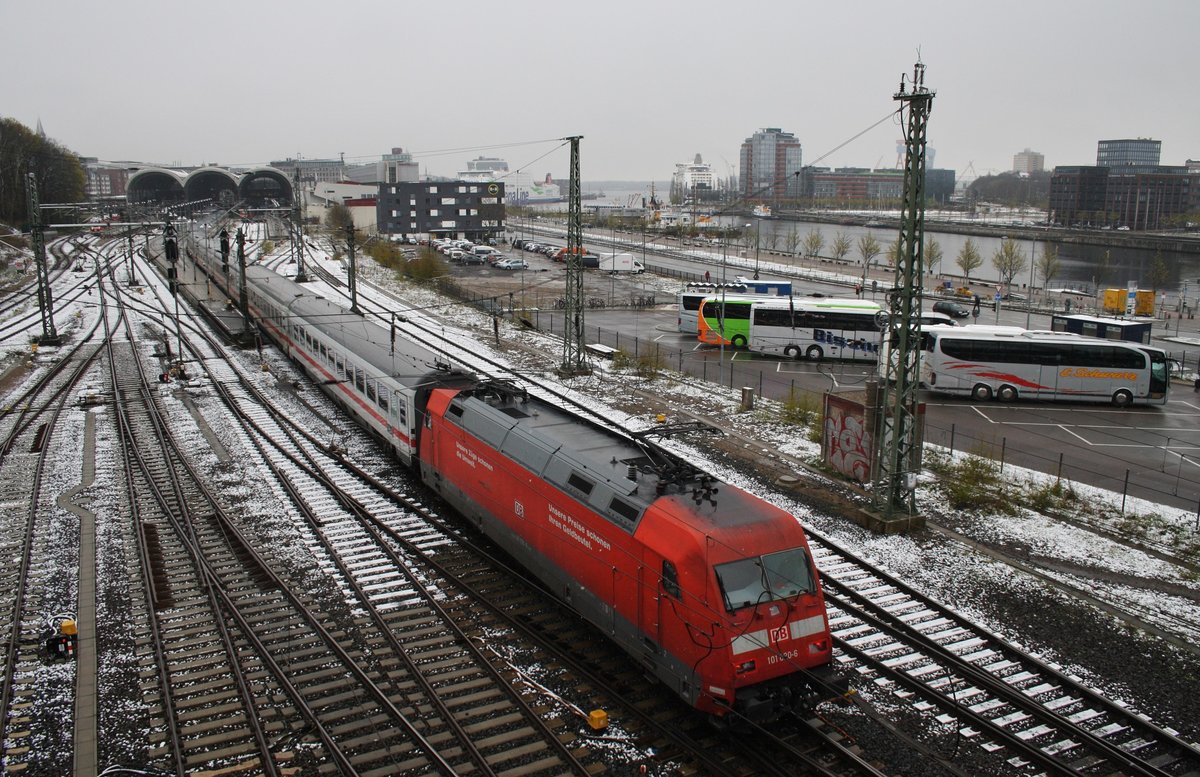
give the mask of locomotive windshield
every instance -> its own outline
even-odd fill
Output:
[[[797,548],[754,557],[718,565],[714,568],[729,612],[770,600],[787,598],[803,593],[815,593],[814,581],[807,555],[803,549]]]

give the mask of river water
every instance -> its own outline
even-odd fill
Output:
[[[1050,288],[1068,288],[1094,294],[1097,288],[1126,288],[1131,282],[1144,289],[1151,288],[1149,277],[1156,258],[1154,251],[1116,246],[1109,247],[1052,242],[1058,249],[1059,272],[1044,285]],[[716,219],[723,224],[751,224],[748,230],[761,230],[762,249],[788,250],[790,234],[794,231],[801,243],[810,231],[818,231],[824,238],[823,255],[830,255],[831,244],[839,233],[850,239],[851,249],[845,258],[856,263],[862,261],[856,246],[860,237],[872,233],[881,246],[881,255],[875,258],[875,267],[887,264],[884,255],[897,236],[896,228],[854,226],[736,216],[721,216]],[[998,284],[1000,279],[991,259],[1000,248],[1002,237],[971,236],[950,232],[938,232],[936,223],[926,222],[926,243],[936,239],[944,257],[933,273],[927,268],[928,286],[947,280],[956,285],[965,277],[955,261],[968,240],[972,239],[984,263],[971,273],[971,282]],[[1167,284],[1155,291],[1165,293],[1169,301],[1186,298],[1193,308],[1200,306],[1200,252],[1162,252],[1162,258],[1169,272]],[[1024,290],[1030,283],[1040,288],[1044,283],[1035,270],[1031,279],[1032,262],[1041,255],[1044,241],[1017,238],[1019,249],[1026,258],[1026,269],[1014,279],[1014,290]],[[648,185],[644,191],[606,191],[596,202],[625,205],[631,200],[650,195]],[[657,188],[658,197],[665,199],[665,188]],[[565,209],[560,203],[555,209]]]

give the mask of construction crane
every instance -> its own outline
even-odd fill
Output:
[[[973,160],[968,162],[966,169],[957,177],[956,183],[965,191],[975,179],[979,177],[973,165]]]

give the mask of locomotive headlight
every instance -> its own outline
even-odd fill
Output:
[[[809,653],[822,653],[829,650],[829,641],[827,638],[814,641],[809,645]]]
[[[750,672],[755,669],[755,661],[751,660],[738,665],[735,669],[736,673],[740,674]]]

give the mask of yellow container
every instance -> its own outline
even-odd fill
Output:
[[[588,724],[593,730],[598,731],[604,730],[608,724],[608,716],[606,711],[602,710],[593,710],[588,714],[587,719]]]

